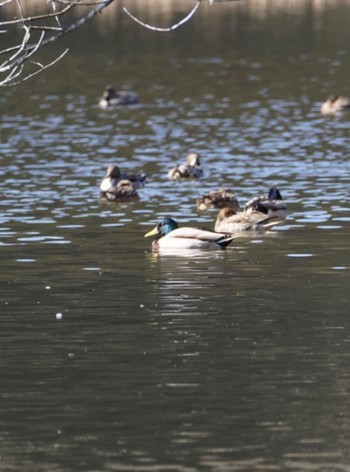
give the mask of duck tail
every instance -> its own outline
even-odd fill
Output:
[[[217,244],[223,249],[224,249],[236,238],[229,236],[223,236],[216,240],[216,244]]]
[[[283,200],[283,199],[280,192],[277,187],[271,187],[268,194],[268,199],[271,200]]]

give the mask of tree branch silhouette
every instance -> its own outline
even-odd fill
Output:
[[[44,13],[36,15],[28,15],[24,6],[24,0],[0,0],[0,34],[6,40],[15,34],[17,38],[13,46],[0,48],[0,87],[17,85],[40,73],[60,61],[67,53],[69,49],[63,51],[46,64],[33,60],[34,56],[45,46],[56,41],[81,27],[89,21],[96,15],[105,9],[116,0],[48,0]],[[124,6],[123,10],[130,18],[146,28],[163,32],[173,31],[191,19],[202,2],[207,2],[211,4],[222,1],[238,1],[236,0],[194,0],[194,5],[190,12],[180,21],[166,28],[157,27],[143,22],[134,15]],[[79,12],[83,7],[83,13]]]

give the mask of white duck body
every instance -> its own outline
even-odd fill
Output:
[[[100,185],[100,188],[101,192],[107,192],[113,189],[114,188],[117,182],[117,180],[111,177],[107,177],[103,179]]]
[[[220,247],[218,240],[225,238],[225,234],[203,230],[190,227],[183,227],[174,230],[158,240],[158,244],[159,248],[176,249],[219,249]]]

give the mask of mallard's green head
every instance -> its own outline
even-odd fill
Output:
[[[156,227],[145,235],[145,237],[147,237],[157,235],[164,236],[174,230],[178,228],[177,224],[173,219],[169,218],[165,218],[165,219],[158,223]]]

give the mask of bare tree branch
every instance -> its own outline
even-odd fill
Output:
[[[40,73],[44,70],[50,67],[60,60],[68,53],[69,49],[67,48],[66,50],[55,59],[49,63],[44,65],[40,63],[36,62],[32,62],[32,64],[37,65],[38,69],[32,73],[25,76],[21,78],[22,79],[14,83],[14,78],[17,78],[22,72],[23,65],[20,66],[21,68],[20,72],[12,77],[11,80],[11,86],[17,85],[23,82]],[[0,85],[2,85],[1,83],[0,81]]]
[[[136,17],[131,14],[126,8],[127,7],[123,7],[124,12],[131,18],[136,22],[145,27],[152,30],[162,32],[168,32],[176,29],[180,26],[186,22],[193,16],[200,4],[201,0],[197,0],[195,5],[191,12],[179,22],[173,25],[168,28],[162,28],[153,26],[145,23],[140,20]]]
[[[0,56],[3,61],[0,65],[0,86],[7,86],[16,85],[34,76],[55,64],[67,53],[68,49],[46,64],[31,60],[43,47],[56,41],[79,28],[96,16],[116,0],[47,0],[46,12],[32,15],[25,10],[23,0],[0,0],[0,26],[0,33],[6,37],[12,38],[15,31],[17,37],[15,44],[0,48]],[[201,2],[207,2],[211,4],[222,1],[237,1],[235,0],[194,0],[194,6],[188,14],[180,21],[167,28],[161,28],[145,23],[129,12],[127,8],[123,6],[123,11],[131,18],[142,26],[152,30],[163,32],[173,31],[191,19],[199,7]],[[78,12],[78,8],[84,8],[83,14],[80,12],[78,17],[71,16],[70,12]],[[18,39],[18,31],[22,33]],[[27,72],[27,65],[31,68]],[[29,1],[26,6],[30,5]]]
[[[79,0],[50,0],[52,11],[41,15],[31,16],[25,16],[24,11],[22,7],[21,0],[6,0],[0,3],[0,8],[11,3],[16,5],[19,13],[18,17],[11,20],[0,21],[0,26],[11,27],[20,24],[24,31],[21,41],[14,46],[0,50],[0,55],[8,55],[7,59],[0,65],[0,86],[6,86],[15,85],[33,76],[58,62],[67,52],[67,49],[55,59],[45,65],[27,60],[46,45],[53,42],[77,29],[90,20],[91,18],[111,4],[115,0],[102,0],[91,2]],[[76,20],[65,26],[62,25],[60,17],[64,18],[67,13],[77,6],[85,6],[88,10]],[[39,68],[32,72],[26,75],[19,81],[15,81],[23,72],[23,66],[27,62]],[[36,31],[40,34],[34,42],[29,42],[31,37],[31,33]],[[46,22],[54,21],[54,25],[48,23],[41,25],[37,23],[43,20]],[[64,8],[58,9],[56,4],[61,4]]]

